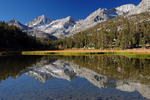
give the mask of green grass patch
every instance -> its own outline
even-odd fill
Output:
[[[53,52],[33,52],[35,51],[31,52],[33,51],[26,52],[28,51],[24,51],[23,50],[22,55],[45,55],[56,54]]]
[[[133,54],[131,55],[125,55],[126,57],[135,58],[149,58],[150,60],[150,53],[149,55],[143,54]]]
[[[146,53],[132,52],[109,52],[106,54],[119,55],[120,55],[132,58],[146,58],[150,59],[150,54]]]

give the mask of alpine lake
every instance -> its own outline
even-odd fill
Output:
[[[150,100],[150,58],[143,58],[129,57],[118,55],[106,55],[100,54],[98,55],[44,55],[34,56],[30,55],[10,56],[0,56],[0,100]]]

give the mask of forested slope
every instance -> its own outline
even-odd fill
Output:
[[[105,22],[99,24],[85,31],[81,32],[78,33],[73,36],[66,39],[62,39],[55,41],[51,44],[54,44],[52,45],[60,49],[73,48],[91,48],[100,49],[117,48],[121,49],[134,48],[141,47],[145,48],[147,47],[145,46],[150,44],[150,14],[149,12],[145,12],[137,15],[125,16],[120,16],[109,20]]]
[[[33,37],[28,35],[24,33],[18,28],[17,27],[12,25],[10,27],[7,23],[3,22],[0,22],[0,51],[5,50],[31,50],[40,49],[44,49],[45,47],[45,45],[41,44],[41,42]]]

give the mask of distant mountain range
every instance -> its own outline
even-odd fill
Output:
[[[150,6],[150,0],[144,0],[137,6],[136,6],[132,4],[123,5],[119,7],[113,8],[109,10],[100,8],[91,14],[85,19],[81,20],[77,20],[70,16],[69,16],[66,18],[55,20],[48,18],[47,18],[43,15],[36,18],[32,21],[27,23],[24,25],[22,24],[18,21],[14,19],[8,22],[9,25],[13,25],[12,24],[18,27],[23,31],[30,35],[35,36],[39,38],[50,38],[50,37],[54,39],[59,38],[64,38],[69,37],[81,31],[86,30],[86,29],[91,27],[97,24],[105,21],[118,16],[128,16],[134,14],[138,14],[149,10]]]

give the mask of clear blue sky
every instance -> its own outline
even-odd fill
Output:
[[[55,19],[59,19],[64,18],[68,16],[71,16],[75,18],[76,19],[84,19],[91,13],[99,8],[105,8],[109,9],[112,8],[117,7],[124,4],[133,4],[137,5],[143,0],[0,0],[0,21],[4,21],[3,20],[6,22],[14,18],[18,20],[22,23],[24,24],[30,21],[31,21],[38,16],[43,15],[43,14],[47,17]]]

